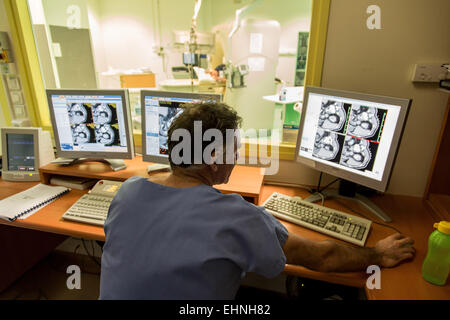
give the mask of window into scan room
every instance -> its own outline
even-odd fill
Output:
[[[141,108],[139,96],[141,88],[182,92],[218,93],[223,95],[223,101],[234,107],[243,118],[243,129],[267,129],[269,134],[274,130],[281,130],[281,139],[287,138],[283,131],[296,131],[300,117],[300,109],[293,107],[301,100],[306,61],[307,39],[310,29],[312,0],[127,0],[28,0],[33,29],[43,77],[46,89],[56,88],[105,89],[129,88],[134,131],[140,133]]]

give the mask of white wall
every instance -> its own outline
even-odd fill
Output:
[[[91,37],[91,42],[94,59],[95,70],[97,79],[97,83],[99,88],[114,88],[114,82],[112,85],[108,83],[112,80],[110,78],[101,76],[101,72],[103,72],[107,70],[106,56],[102,37],[102,27],[100,19],[100,9],[101,11],[99,0],[87,0],[87,8],[88,20]]]
[[[91,28],[98,72],[105,72],[108,68],[125,70],[146,67],[150,67],[156,75],[158,81],[167,78],[163,70],[162,59],[154,51],[154,46],[159,43],[159,36],[161,33],[161,45],[167,47],[173,40],[172,30],[189,30],[194,8],[194,1],[181,1],[169,0],[159,1],[161,31],[156,19],[158,10],[156,0],[151,1],[131,0],[127,1],[115,0],[90,0],[88,6],[92,16],[91,23]],[[174,65],[182,64],[180,54],[168,54],[166,58],[166,65],[168,70]],[[109,86],[118,86],[118,80],[111,77],[98,77]]]
[[[38,24],[45,25],[46,21],[44,9],[43,5],[42,0],[28,0],[29,12],[30,12],[31,20],[34,25]]]
[[[171,66],[182,65],[181,55],[177,53],[170,53],[170,46],[173,40],[173,30],[189,30],[194,9],[194,0],[160,0],[158,12],[157,0],[144,1],[140,0],[85,0],[89,15],[89,24],[92,36],[97,72],[102,73],[110,68],[117,69],[132,69],[144,67],[150,67],[156,75],[157,81],[164,80],[167,76],[163,69],[162,59],[154,53],[154,46],[160,42],[168,51],[164,59],[169,78]],[[274,19],[279,21],[282,27],[281,48],[296,52],[298,31],[309,31],[311,4],[311,0],[298,1],[290,0],[267,0],[251,11],[247,17],[265,19]],[[211,31],[214,26],[234,20],[235,10],[249,3],[249,1],[244,1],[240,4],[236,4],[231,0],[222,1],[216,0],[203,0],[198,20],[198,29],[201,33]],[[295,72],[295,57],[280,57],[277,76],[293,84]],[[111,77],[105,77],[99,76],[101,86],[119,86],[118,80]],[[157,18],[159,12],[159,24]]]
[[[298,32],[310,31],[310,23],[312,0],[266,0],[249,10],[245,17],[259,19],[275,20],[279,22],[281,26],[280,49],[284,51],[292,52],[296,55],[297,50]],[[236,10],[242,8],[251,3],[251,1],[243,1],[237,4],[230,0],[221,1],[213,0],[210,1],[212,18],[212,26],[233,22],[235,17]],[[295,74],[295,68],[296,56],[291,57],[280,57],[276,73],[277,77],[293,85]]]

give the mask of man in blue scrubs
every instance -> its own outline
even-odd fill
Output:
[[[169,130],[169,159],[172,170],[169,174],[155,176],[150,178],[134,177],[127,180],[122,186],[111,204],[105,226],[106,239],[102,258],[100,299],[233,299],[246,272],[253,272],[271,278],[282,272],[286,263],[302,265],[313,270],[324,271],[350,271],[363,270],[373,264],[390,268],[414,255],[413,240],[397,234],[380,241],[374,248],[356,248],[339,244],[333,241],[314,242],[289,233],[281,223],[262,208],[249,203],[240,196],[233,194],[222,194],[211,186],[227,182],[234,166],[228,159],[236,160],[239,140],[236,136],[232,138],[231,147],[226,145],[227,131],[238,129],[241,119],[233,109],[223,104],[204,103],[186,106],[186,110],[175,118]],[[193,138],[201,120],[202,135],[210,128],[223,134],[223,150],[207,148],[212,141],[204,141],[195,147],[195,140],[180,152],[180,143],[186,142],[172,138],[188,133]],[[203,156],[200,162],[195,157],[200,149]]]

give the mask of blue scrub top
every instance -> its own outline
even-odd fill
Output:
[[[153,183],[142,177],[133,177],[124,182],[111,204],[105,224],[106,241],[103,250],[101,269],[100,299],[233,299],[246,272],[253,272],[268,277],[274,277],[283,271],[286,260],[282,247],[288,236],[288,232],[282,224],[262,208],[249,203],[240,196],[235,194],[226,195],[207,185],[201,185],[188,188],[173,188]]]

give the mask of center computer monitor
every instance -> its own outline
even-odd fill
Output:
[[[168,130],[174,118],[179,114],[183,112],[181,105],[189,103],[210,102],[221,102],[221,95],[217,94],[209,94],[187,93],[158,91],[144,90],[141,93],[141,106],[143,106],[142,117],[142,138],[143,160],[160,164],[169,164],[168,153]]]
[[[411,100],[373,95],[314,87],[305,87],[303,106],[296,151],[296,160],[318,170],[357,184],[380,191],[386,190],[398,148]],[[389,221],[386,215],[383,219]]]
[[[87,158],[92,159],[103,159],[109,163],[114,170],[119,170],[126,167],[122,159],[132,159],[134,155],[134,147],[132,135],[130,110],[128,106],[128,94],[126,90],[76,90],[59,89],[55,90],[47,90],[47,96],[54,133],[58,157],[68,158],[68,162],[61,160],[61,164],[67,164],[73,159]]]

